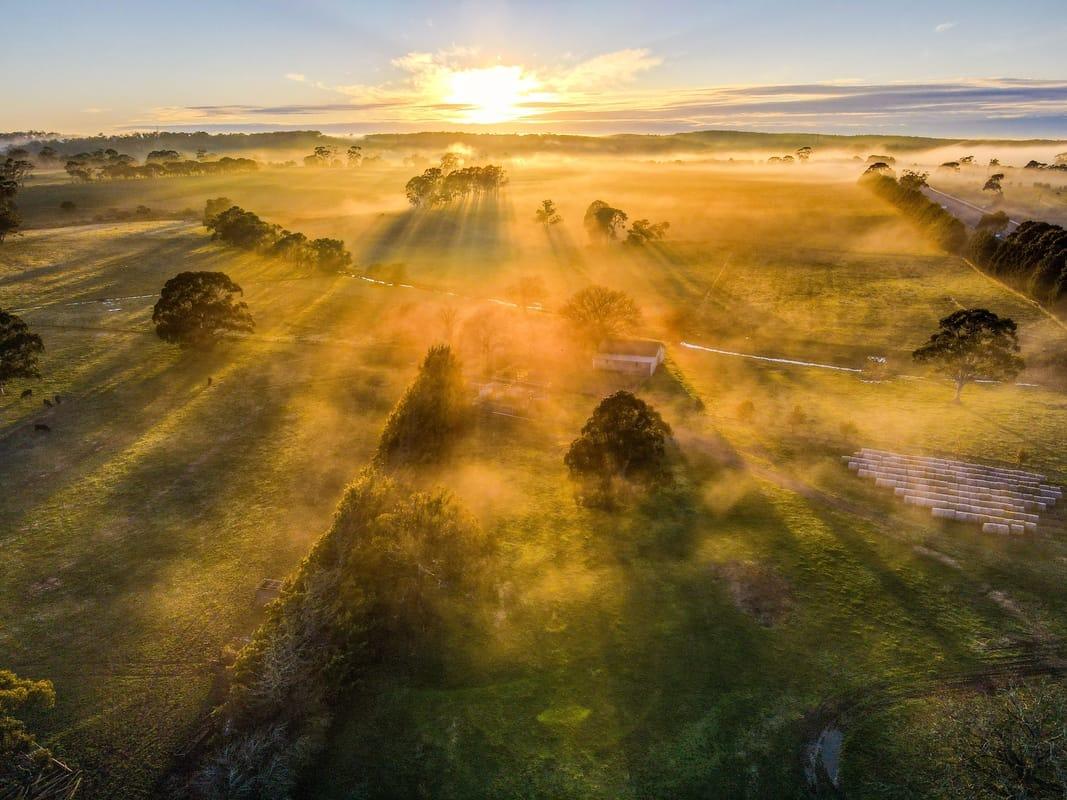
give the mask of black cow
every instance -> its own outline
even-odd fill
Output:
[[[43,401],[43,405],[46,407],[51,408],[53,407],[53,403],[47,398],[46,397]]]
[[[33,390],[27,387],[21,394],[21,398],[24,399],[32,396]]]
[[[59,404],[63,401],[62,400],[61,396],[57,394],[57,395],[54,396],[54,402],[57,406]]]
[[[40,422],[36,422],[34,426],[34,431],[45,432],[50,432],[51,430],[50,426],[44,423]]]

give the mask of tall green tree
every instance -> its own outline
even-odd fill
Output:
[[[630,392],[620,391],[602,400],[581,430],[580,436],[572,442],[564,461],[572,476],[582,482],[583,488],[580,498],[583,503],[591,505],[610,504],[614,498],[613,483],[619,478],[629,481],[648,482],[661,478],[665,471],[667,442],[671,436],[671,429],[656,410]]]
[[[208,348],[227,332],[251,332],[254,328],[254,322],[245,302],[238,300],[236,296],[243,293],[241,287],[222,272],[183,272],[167,281],[153,310],[153,322],[158,336],[165,341],[177,344],[184,348]]]
[[[30,332],[25,322],[17,316],[0,309],[0,395],[5,394],[5,384],[14,378],[40,378],[38,356],[44,349],[41,338],[36,334]]]
[[[417,375],[389,416],[381,437],[374,462],[380,466],[396,466],[434,462],[440,460],[448,451],[468,419],[469,402],[464,384],[461,365],[449,346],[440,345],[429,348]]]
[[[633,222],[627,234],[626,244],[633,246],[640,246],[649,242],[663,239],[670,226],[669,222],[652,223],[646,219],[640,219]]]
[[[912,353],[916,362],[929,364],[953,380],[956,388],[955,399],[959,403],[963,387],[977,379],[1012,380],[1026,365],[1018,354],[1020,349],[1017,338],[1015,322],[985,309],[963,309],[940,320],[938,331],[931,336],[929,342]]]

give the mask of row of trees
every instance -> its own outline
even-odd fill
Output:
[[[328,145],[319,145],[314,148],[312,153],[304,157],[303,162],[305,166],[317,168],[328,167],[340,168],[346,165],[350,168],[359,167],[363,161],[362,147],[357,145],[349,146],[345,152],[345,159],[341,160],[339,148]]]
[[[65,163],[65,171],[75,182],[88,182],[96,180],[122,180],[167,177],[212,175],[252,172],[259,169],[259,164],[254,159],[223,157],[214,161],[202,160],[161,160],[177,154],[173,151],[153,151],[142,165],[137,165],[133,157],[120,155],[100,163],[95,159],[72,158]]]
[[[213,233],[213,237],[241,249],[257,251],[302,266],[310,266],[329,272],[342,272],[352,264],[352,256],[341,239],[325,238],[310,239],[303,233],[289,231],[276,224],[266,222],[253,213],[237,206],[228,198],[222,197],[206,201],[203,224]]]
[[[364,675],[385,666],[394,674],[437,665],[448,621],[457,616],[469,622],[473,609],[486,600],[486,564],[492,553],[490,541],[476,521],[444,490],[417,491],[401,475],[403,471],[440,459],[456,441],[468,414],[460,365],[448,346],[431,347],[416,377],[392,413],[382,434],[374,464],[348,487],[330,526],[289,580],[250,644],[239,653],[230,671],[230,684],[223,701],[212,715],[206,738],[192,757],[192,769],[174,781],[173,795],[211,800],[236,797],[291,798],[300,777],[323,747],[340,693]]]
[[[938,204],[928,199],[921,191],[926,182],[926,174],[906,171],[899,181],[894,178],[891,170],[885,162],[875,162],[864,172],[861,181],[878,195],[893,204],[924,230],[944,250],[951,253],[958,253],[962,251],[967,241],[966,229],[962,222]]]
[[[968,242],[966,254],[976,265],[1002,279],[1042,303],[1056,304],[1067,295],[1067,233],[1062,226],[1027,219],[1003,239],[998,237],[996,227],[988,225],[978,229]]]
[[[25,179],[33,169],[33,164],[29,161],[8,156],[0,164],[0,244],[4,241],[7,235],[17,232],[21,224],[21,216],[15,203],[15,197],[23,185]]]
[[[878,194],[893,203],[929,232],[942,248],[951,253],[960,253],[971,259],[978,267],[995,275],[1042,303],[1057,304],[1067,293],[1067,232],[1061,226],[1033,220],[1024,221],[1015,231],[1002,238],[1002,233],[1011,222],[1003,211],[983,215],[970,237],[961,221],[923,195],[921,190],[927,185],[928,173],[907,170],[895,181],[890,167],[882,161],[869,166],[861,180]],[[1004,173],[994,173],[988,177],[983,189],[1000,194]]]
[[[622,233],[626,233],[625,244],[639,246],[652,241],[663,239],[670,226],[668,222],[652,223],[647,219],[636,219],[627,230],[626,224],[629,218],[628,214],[620,209],[613,207],[601,200],[595,200],[588,207],[583,218],[584,227],[592,240],[598,242],[617,240]]]
[[[421,174],[410,179],[405,186],[405,193],[410,204],[416,208],[439,206],[476,194],[495,192],[507,182],[506,172],[502,167],[494,165],[458,167],[458,157],[448,152],[441,160],[442,166],[428,168]]]

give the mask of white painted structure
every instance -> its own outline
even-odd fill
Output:
[[[593,358],[593,367],[597,369],[651,377],[663,361],[666,353],[663,343],[655,340],[633,339],[613,339],[604,341]]]

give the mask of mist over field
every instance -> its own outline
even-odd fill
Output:
[[[871,16],[869,9],[819,5],[528,8],[507,2],[362,7],[353,3],[166,8],[149,2],[124,15],[44,1],[7,11],[12,36],[0,58],[15,87],[0,116],[0,350],[0,800],[378,800],[995,799],[1050,800],[1067,795],[1067,447],[1067,85],[1061,79],[1063,8],[1037,0],[1012,10],[952,1]]]

